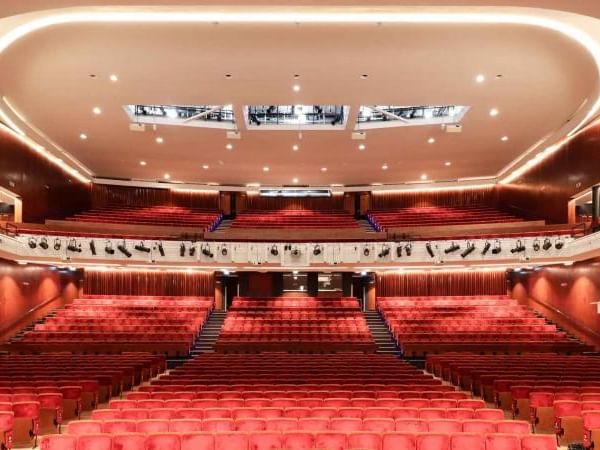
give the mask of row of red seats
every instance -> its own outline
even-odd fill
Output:
[[[130,394],[139,399],[147,395],[146,399],[153,398],[166,400],[176,398],[201,399],[240,399],[259,398],[263,399],[280,398],[292,398],[296,399],[313,398],[337,398],[344,399],[361,398],[390,399],[421,398],[448,398],[459,400],[470,398],[465,391],[456,391],[453,386],[445,385],[400,385],[388,386],[384,389],[379,386],[370,390],[354,390],[344,389],[343,385],[333,385],[320,387],[320,390],[313,390],[316,386],[308,386],[309,389],[303,389],[288,390],[293,386],[285,385],[274,386],[266,390],[255,390],[256,386],[242,385],[232,385],[226,390],[222,390],[222,386],[218,386],[214,389],[206,385],[146,385],[140,387],[138,391]]]
[[[345,211],[333,210],[329,211],[309,210],[262,210],[260,211],[242,211],[238,213],[235,219],[231,224],[232,228],[286,228],[309,229],[320,229],[327,228],[331,229],[348,228],[359,228],[358,223],[352,215]]]
[[[308,449],[363,450],[439,450],[462,449],[497,450],[556,450],[556,444],[552,436],[544,435],[486,434],[459,433],[455,434],[431,433],[388,433],[356,432],[352,433],[328,432],[244,433],[237,432],[221,433],[197,433],[173,433],[144,434],[96,435],[56,435],[45,437],[42,442],[42,450],[244,450],[304,450]]]
[[[310,419],[270,418],[272,419],[252,418],[239,419],[235,421],[219,419],[191,419],[187,418],[166,420],[154,419],[130,420],[117,419],[111,420],[88,420],[71,422],[68,427],[68,433],[73,435],[108,433],[110,434],[136,432],[141,433],[177,432],[179,433],[201,431],[216,432],[239,431],[243,432],[256,431],[271,431],[282,432],[302,430],[311,432],[330,431],[352,432],[357,431],[388,432],[427,432],[450,433],[470,432],[485,427],[494,426],[494,432],[521,434],[531,434],[531,425],[525,421],[502,421],[484,420],[468,420],[435,419],[427,420],[401,419],[397,420],[377,418],[360,420],[352,418]]]

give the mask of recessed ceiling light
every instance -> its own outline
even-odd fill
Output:
[[[367,79],[369,75],[367,74],[361,74],[361,79]]]
[[[231,78],[232,76],[232,74],[230,73],[226,73],[225,76],[227,78]]]
[[[208,170],[209,169],[209,165],[204,164],[202,167],[204,170]]]
[[[228,150],[232,150],[233,149],[233,145],[231,143],[227,143],[226,145],[226,149]]]
[[[327,172],[328,168],[327,170],[327,167],[322,167],[321,170],[323,172]]]
[[[293,183],[297,184],[299,182],[298,178],[293,178],[292,181]]]
[[[427,180],[427,176],[426,174],[422,174],[420,178],[422,180]]]
[[[142,161],[144,160],[140,161],[139,163],[141,166],[145,166],[147,165],[146,161]]]
[[[295,92],[299,92],[301,88],[300,85],[296,84],[293,87],[293,91]]]
[[[165,140],[161,137],[156,137],[155,141],[157,142],[155,143],[162,144],[164,141]]]
[[[87,140],[88,136],[85,133],[81,133],[80,135],[80,139],[83,140]]]
[[[490,116],[494,117],[498,115],[499,114],[499,110],[496,108],[492,108],[489,113]]]
[[[298,151],[299,150],[299,146],[296,144],[295,143],[292,147],[293,152],[294,151]]]
[[[475,79],[477,83],[483,83],[485,80],[485,75],[481,74],[478,74]]]
[[[164,175],[164,179],[168,179],[166,180],[170,179],[170,174],[166,173]]]
[[[293,78],[296,79],[300,78],[300,74],[295,74],[294,73]]]
[[[447,161],[443,164],[446,166],[451,166],[452,163],[449,161]]]
[[[382,166],[382,170],[387,170],[388,168],[388,166],[385,162]]]
[[[100,107],[94,107],[92,110],[93,113],[97,115],[99,115],[103,112],[102,111]]]
[[[428,139],[428,143],[431,144],[435,143],[436,139],[435,141],[435,138],[431,137]]]
[[[115,74],[111,74],[109,77],[110,81],[115,82],[119,81],[118,80],[118,76]]]
[[[269,172],[270,170],[271,169],[267,166],[264,166],[263,169],[264,172]]]
[[[509,137],[507,136],[503,136],[501,139],[501,141],[505,142],[509,140]]]
[[[362,151],[365,150],[366,147],[365,144],[360,144],[358,147],[358,149]]]

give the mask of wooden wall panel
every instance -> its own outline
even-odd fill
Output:
[[[51,270],[47,267],[30,265],[24,266],[0,261],[0,341],[6,340],[20,329],[32,323],[42,317],[53,309],[63,306],[79,295],[79,285],[82,274],[78,272]]]
[[[131,206],[144,206],[165,205],[191,207],[196,208],[215,209],[219,209],[219,192],[213,192],[192,193],[186,192],[175,192],[168,189],[161,189],[142,187],[119,186],[95,184],[92,189],[92,203],[93,207],[100,207],[112,204]]]
[[[148,271],[125,271],[86,271],[83,284],[83,290],[85,294],[111,295],[125,295],[190,296],[214,296],[214,280],[213,273],[205,272],[170,272]]]
[[[330,197],[285,198],[281,197],[263,197],[254,194],[252,195],[243,192],[238,194],[237,201],[237,211],[248,210],[278,210],[282,209],[299,210],[343,210],[345,206],[344,201],[344,195],[334,195]]]
[[[457,271],[455,272],[417,272],[395,273],[378,273],[376,283],[377,297],[396,296],[441,296],[464,295],[503,295],[507,293],[506,273],[502,271]]]
[[[471,189],[448,191],[420,192],[372,192],[370,209],[404,208],[409,207],[444,206],[461,206],[477,204],[496,205],[496,194],[493,187],[482,189]]]
[[[511,184],[497,186],[499,204],[518,212],[525,217],[546,219],[548,223],[568,223],[568,202],[571,197],[589,187],[600,182],[600,159],[597,152],[600,147],[600,123],[581,133],[542,163]]]
[[[0,186],[22,197],[22,221],[33,223],[42,223],[46,219],[61,219],[89,208],[90,202],[90,186],[70,177],[56,166],[38,155],[29,148],[7,133],[0,131]]]
[[[600,261],[590,261],[569,266],[555,266],[543,268],[535,271],[522,271],[509,273],[510,294],[524,304],[538,311],[562,327],[583,340],[595,346],[597,351],[600,351],[600,315],[594,302],[600,301]]]

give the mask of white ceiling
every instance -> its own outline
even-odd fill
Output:
[[[95,176],[156,180],[168,172],[173,180],[195,183],[243,184],[290,184],[295,176],[304,185],[393,183],[418,180],[423,173],[431,180],[493,176],[543,137],[561,129],[570,118],[594,101],[598,82],[597,67],[588,52],[576,42],[554,31],[525,25],[371,24],[172,24],[84,23],[50,27],[27,35],[0,55],[0,91],[21,114],[26,124],[0,103],[13,120],[30,133],[31,124],[84,164]],[[350,137],[353,119],[346,131],[305,131],[300,142],[297,132],[245,130],[241,123],[242,140],[232,142],[235,148],[228,152],[224,130],[160,126],[157,132],[131,133],[121,105],[133,103],[154,104],[234,104],[239,118],[242,104],[350,104],[352,120],[360,104],[461,104],[471,106],[460,134],[447,134],[437,127],[410,127],[369,131],[364,152]],[[478,72],[486,75],[485,84],[473,81]],[[493,106],[501,112],[495,119],[488,115]],[[103,108],[101,116],[92,115],[94,105]],[[107,79],[111,72],[119,75],[117,84]],[[293,93],[292,84],[301,84],[301,92]],[[164,137],[164,144],[155,143],[156,136]],[[299,152],[292,152],[292,144],[300,144]],[[430,136],[437,140],[433,145],[426,142]],[[89,137],[83,142],[79,137],[81,132]],[[7,8],[16,6],[7,0]],[[367,81],[359,76],[368,73]]]

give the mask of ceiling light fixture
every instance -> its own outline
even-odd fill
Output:
[[[485,80],[485,75],[481,74],[478,74],[475,79],[477,83],[483,83]]]
[[[448,167],[452,165],[453,164],[449,161],[447,161],[443,164]]]
[[[426,174],[422,174],[420,178],[420,179],[424,181],[424,180],[428,180],[426,179],[428,178]]]
[[[387,170],[388,168],[388,166],[385,162],[382,166],[382,170]]]
[[[490,116],[493,117],[497,116],[499,114],[499,110],[496,108],[492,108],[489,113]]]
[[[293,178],[292,182],[295,184],[297,184],[299,182],[298,178]]]
[[[293,91],[295,92],[299,92],[301,88],[300,85],[296,84],[294,85],[293,86]]]
[[[80,135],[80,139],[83,140],[87,140],[88,136],[85,133],[81,133]]]
[[[232,150],[233,149],[233,145],[231,143],[227,143],[226,145],[226,149],[228,150]]]
[[[428,143],[431,144],[435,143],[436,142],[435,138],[431,137],[428,139]]]
[[[143,160],[138,163],[142,166],[146,166],[147,165],[146,161]]]
[[[299,146],[296,144],[295,143],[292,147],[293,152],[294,151],[298,151],[299,150]]]
[[[328,168],[327,170],[327,167],[322,167],[321,170],[323,172],[327,172]]]
[[[99,115],[103,112],[102,111],[100,107],[94,107],[92,110],[93,114],[98,115]]]
[[[110,81],[115,82],[119,81],[118,80],[118,76],[115,74],[111,74],[109,77]]]
[[[359,77],[361,77],[361,79],[367,79],[369,75],[367,74],[363,74]]]
[[[361,151],[365,150],[366,147],[365,144],[360,144],[358,147],[359,150]]]
[[[165,140],[161,137],[156,137],[155,141],[157,142],[155,143],[162,144],[164,141]]]
[[[505,142],[509,140],[508,136],[503,136],[501,139],[501,141]]]
[[[204,170],[208,170],[209,169],[209,165],[204,164],[202,167]]]
[[[165,173],[163,177],[165,178],[163,179],[169,180],[170,178],[170,174],[166,173]]]
[[[262,172],[269,172],[270,170],[271,169],[267,166],[264,166],[262,170],[264,171]]]

